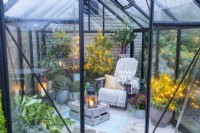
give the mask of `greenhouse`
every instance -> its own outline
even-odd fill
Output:
[[[0,69],[0,133],[199,133],[200,131],[200,50],[200,0],[31,0],[1,0],[0,13]]]

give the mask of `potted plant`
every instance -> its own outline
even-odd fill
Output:
[[[145,118],[145,114],[146,100],[146,96],[143,94],[137,94],[133,97],[131,97],[130,102],[130,103],[132,106],[134,110],[134,116],[138,118],[143,119]]]
[[[63,75],[55,75],[55,76],[52,82],[52,89],[53,87],[56,93],[56,99],[57,103],[62,104],[64,104],[68,102],[69,100],[69,92],[70,94],[69,85],[70,79]]]
[[[152,77],[151,80],[151,97],[150,104],[151,102],[150,113],[150,119],[153,125],[156,125],[162,114],[165,108],[172,97],[178,85],[177,84],[169,74],[160,74],[159,78]],[[184,97],[184,84],[182,84],[179,89],[169,107],[167,111],[161,121],[159,125],[160,127],[164,127],[168,125],[172,117],[172,112],[176,109],[178,101]]]
[[[67,66],[68,65],[73,74],[73,80],[76,81],[80,81],[80,77],[79,66],[79,59],[80,61],[79,54],[79,45],[77,41],[75,41],[73,45],[71,47],[71,52],[69,56],[67,63],[68,62]]]
[[[72,95],[73,101],[74,101],[78,100],[78,96],[80,89],[80,81],[71,81],[69,85],[70,87],[70,93],[72,93]]]
[[[103,36],[102,31],[101,29],[98,30],[98,34],[94,39],[94,44],[87,45],[86,47],[87,53],[85,58],[87,61],[88,62],[84,65],[85,71],[86,69],[87,74],[95,75],[97,77],[102,76],[106,73],[111,73],[115,65],[115,61],[112,55],[111,50],[112,45],[109,43],[107,43],[107,39],[106,36]]]
[[[128,21],[124,21],[123,25],[121,25],[123,26],[117,29],[114,29],[114,33],[113,38],[115,41],[121,48],[121,53],[119,54],[126,54],[126,49],[127,51],[128,46],[133,40],[136,36],[136,35],[133,30],[134,30],[134,29],[133,25],[129,25],[131,24],[127,22],[131,22],[127,20]]]

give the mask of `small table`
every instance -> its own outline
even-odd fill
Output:
[[[98,104],[96,108],[87,108],[85,105],[85,123],[87,123],[89,125],[94,126],[107,120],[110,118],[110,114],[109,112],[110,108],[109,105],[103,103],[99,103],[101,104]],[[76,119],[76,120],[80,120],[80,105],[79,101],[75,101],[73,102],[69,102],[69,110],[70,108],[69,115],[70,117]]]

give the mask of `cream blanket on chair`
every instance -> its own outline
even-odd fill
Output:
[[[117,90],[105,88],[100,88],[99,92],[98,101],[104,103],[111,105],[122,107],[125,107],[126,97],[126,91],[122,90]]]

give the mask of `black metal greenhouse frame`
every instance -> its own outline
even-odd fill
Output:
[[[181,40],[181,29],[186,28],[195,28],[200,27],[200,22],[181,22],[177,20],[175,16],[174,16],[166,9],[162,11],[170,18],[176,22],[160,22],[154,21],[154,4],[162,6],[158,1],[151,0],[150,5],[150,12],[149,16],[135,3],[132,1],[127,5],[123,7],[117,0],[111,0],[111,2],[117,6],[122,12],[131,18],[133,22],[135,22],[140,28],[133,31],[142,33],[142,41],[141,74],[142,79],[146,78],[147,82],[147,105],[146,110],[145,129],[145,133],[149,133],[149,120],[150,98],[150,85],[151,71],[153,44],[153,32],[157,30],[176,29],[177,31],[176,57],[175,72],[175,78],[178,79],[179,63],[180,52]],[[91,12],[93,9],[90,3],[90,0],[79,0],[79,20],[75,19],[69,20],[40,19],[37,19],[11,18],[15,21],[22,22],[24,21],[39,22],[66,23],[79,24],[80,48],[80,88],[85,88],[84,87],[84,33],[95,33],[98,31],[92,31],[90,27],[90,23]],[[12,122],[10,104],[10,97],[8,75],[8,70],[6,40],[6,35],[5,31],[7,28],[5,24],[4,11],[9,9],[9,6],[11,6],[17,1],[13,0],[8,0],[9,4],[5,5],[5,10],[4,7],[3,0],[1,0],[0,11],[1,15],[0,24],[0,52],[1,66],[0,64],[1,70],[1,85],[3,89],[4,107],[6,117],[8,133],[12,133]],[[149,28],[144,27],[133,17],[128,14],[129,13],[124,10],[132,6],[138,10],[145,18],[149,19]],[[147,77],[144,76],[144,66],[143,61],[144,63],[145,36],[145,32],[149,32],[148,59],[148,66]],[[123,19],[113,10],[108,6],[103,3],[102,0],[97,1],[102,4],[103,8],[103,19],[102,23],[103,27],[103,33],[111,33],[111,31],[105,29],[105,8],[109,11],[114,15],[121,21],[123,22]],[[81,111],[80,129],[81,133],[85,133],[84,112],[84,90],[80,89],[80,97],[81,101],[80,105],[81,105],[80,109]],[[18,32],[17,36],[18,40],[13,40],[19,47],[19,60],[20,64],[23,64],[23,52],[20,50],[22,49],[20,45],[22,40],[21,39],[21,33],[18,27]],[[40,32],[43,43],[45,46],[45,33],[52,32],[50,31],[38,30],[40,31],[36,31],[37,49],[39,48],[39,38]],[[88,4],[88,30],[84,30],[84,4]],[[30,63],[26,62],[30,65],[30,69],[34,67],[32,45],[31,40],[31,36],[32,32],[29,30],[30,42],[29,49],[31,54],[30,59]],[[130,46],[130,54],[132,58],[134,55],[134,40]],[[33,85],[34,75],[38,79],[37,75],[34,72],[31,76],[32,82]],[[37,56],[40,61],[40,54],[38,50]],[[199,6],[199,0],[196,0],[195,3]],[[49,97],[43,86],[42,86],[48,98]],[[20,69],[23,69],[23,65],[19,65]],[[63,121],[62,116],[58,112],[58,113]],[[21,77],[25,76],[22,73],[20,76]],[[23,80],[21,84],[23,87]],[[22,93],[24,96],[24,89]],[[155,129],[158,127],[156,125]]]

